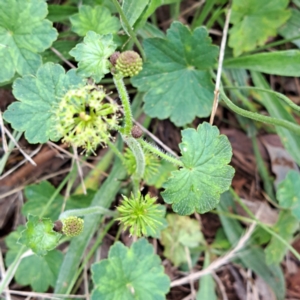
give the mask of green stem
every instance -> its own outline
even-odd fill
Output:
[[[83,261],[81,265],[77,271],[72,279],[70,286],[69,284],[69,288],[66,293],[66,294],[70,294],[75,283],[78,278],[82,272],[84,268],[84,267],[88,262],[101,243],[103,239],[109,230],[112,226],[114,224],[115,220],[113,219],[108,223],[102,232],[98,237],[90,250]]]
[[[145,156],[142,148],[139,142],[134,138],[129,136],[123,135],[122,136],[123,139],[132,151],[136,160],[136,170],[133,176],[132,176],[134,191],[134,195],[137,196],[137,192],[139,191],[139,183],[142,178],[143,178],[145,170]]]
[[[255,220],[260,227],[261,227],[270,234],[276,238],[281,242],[294,254],[296,258],[300,261],[300,253],[298,253],[296,249],[292,246],[278,234],[273,230],[267,226],[258,219],[256,217],[251,211],[243,202],[240,198],[231,187],[230,191],[234,198],[241,206],[249,216]]]
[[[220,94],[222,98],[229,108],[235,112],[243,116],[257,121],[274,125],[283,127],[295,133],[300,135],[300,126],[288,121],[284,120],[282,120],[270,117],[261,115],[257,113],[253,113],[240,108],[233,103],[231,101],[225,94],[224,91],[220,91]]]
[[[115,85],[117,88],[120,99],[121,99],[124,111],[125,124],[122,133],[128,136],[131,135],[131,130],[133,125],[132,118],[132,114],[131,110],[129,97],[126,88],[124,84],[123,79],[120,75],[116,75],[113,77]]]
[[[233,89],[233,92],[238,99],[242,101],[242,102],[247,108],[248,109],[253,112],[256,112],[257,110],[255,106],[240,92],[236,89]],[[222,74],[222,79],[225,84],[228,85],[230,84],[231,86],[232,82],[231,81],[225,73]],[[223,88],[225,89],[224,86]]]
[[[143,49],[138,39],[137,38],[136,34],[129,23],[122,9],[122,8],[117,0],[113,0],[113,2],[118,12],[128,31],[131,38],[132,38],[140,52],[142,57],[143,57],[144,62],[146,59],[146,57]]]
[[[21,260],[22,255],[26,247],[23,244],[18,251],[18,252],[14,260],[7,270],[4,277],[3,277],[1,282],[0,283],[0,296],[2,293],[7,287],[13,278],[17,268]]]
[[[99,214],[109,216],[115,216],[116,214],[116,213],[108,209],[104,208],[100,206],[92,206],[94,207],[90,207],[78,209],[68,210],[60,214],[59,218],[57,219],[61,220],[65,219],[71,216],[84,216],[94,214]]]
[[[155,146],[152,145],[145,141],[141,139],[139,139],[139,143],[146,149],[153,153],[162,158],[179,167],[183,167],[184,166],[182,162],[178,159],[174,157],[169,154],[167,154],[163,152]]]
[[[276,96],[282,100],[288,105],[294,109],[295,110],[300,112],[300,106],[297,105],[291,100],[287,97],[280,93],[270,90],[262,88],[256,87],[249,87],[245,86],[237,87],[227,87],[227,86],[223,88],[226,89],[237,89],[248,90],[252,90],[264,92],[272,94]]]

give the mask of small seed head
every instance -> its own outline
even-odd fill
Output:
[[[129,50],[124,52],[120,54],[116,62],[115,69],[124,77],[131,77],[137,75],[142,69],[142,63],[143,65],[142,59],[139,55],[139,54],[134,51]]]
[[[84,227],[84,223],[83,219],[73,216],[72,216],[62,220],[63,227],[62,225],[62,231],[65,235],[69,237],[73,237],[77,236],[82,233]]]
[[[136,138],[136,139],[140,138],[143,134],[143,132],[139,126],[135,125],[134,125],[131,131],[132,137]]]

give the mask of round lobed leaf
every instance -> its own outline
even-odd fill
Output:
[[[57,33],[56,29],[52,27],[52,23],[44,18],[48,15],[47,4],[44,0],[11,0],[7,1],[0,1],[0,43],[2,47],[0,47],[0,82],[8,81],[14,77],[16,71],[19,75],[35,74],[38,68],[42,63],[41,56],[37,53],[41,52],[50,47],[57,37]]]
[[[218,53],[218,47],[212,44],[206,28],[200,27],[191,32],[188,27],[179,22],[173,22],[170,28],[165,39],[159,38],[148,38],[143,42],[147,60],[143,65],[143,70],[136,76],[132,80],[133,85],[138,87],[139,91],[146,92],[144,98],[145,105],[144,110],[149,116],[161,119],[170,118],[173,123],[179,127],[192,122],[195,117],[206,117],[210,115],[213,99],[213,92],[214,88],[209,70],[215,64]]]
[[[115,51],[118,46],[114,43],[112,34],[100,35],[90,30],[85,37],[83,43],[79,43],[76,47],[71,50],[70,53],[79,63],[78,65],[77,74],[83,77],[92,77],[97,84],[104,76],[104,75],[109,73],[111,64],[108,59]]]
[[[181,215],[188,215],[195,212],[204,213],[214,208],[219,201],[221,193],[225,192],[230,186],[234,173],[234,169],[228,165],[232,156],[232,149],[230,143],[225,135],[220,135],[217,127],[205,122],[198,126],[197,130],[190,128],[182,131],[182,143],[179,145],[181,150],[184,167],[177,171],[172,172],[172,176],[163,186],[165,190],[162,195],[166,203],[172,204],[173,210]]]
[[[92,276],[95,288],[92,293],[91,300],[104,300],[121,299],[132,300],[136,299],[151,300],[161,300],[166,299],[165,294],[169,291],[170,281],[168,277],[164,272],[159,256],[155,255],[153,247],[148,241],[143,238],[132,244],[131,248],[127,248],[120,242],[115,243],[110,249],[108,258],[92,265]]]
[[[54,231],[53,230],[53,223],[50,219],[44,218],[40,220],[38,216],[28,215],[28,221],[26,225],[26,229],[21,233],[21,237],[18,241],[19,243],[24,245],[31,249],[35,254],[42,256],[47,254],[48,252],[56,247],[62,235]]]
[[[116,33],[120,27],[120,23],[117,17],[112,16],[110,12],[106,7],[97,5],[93,7],[86,5],[81,5],[79,9],[79,13],[74,15],[70,17],[70,19],[72,26],[72,30],[81,36],[85,36],[88,31],[93,31],[99,34],[103,34]]]

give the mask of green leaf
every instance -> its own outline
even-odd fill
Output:
[[[292,214],[299,220],[300,220],[300,186],[299,184],[300,180],[300,173],[294,170],[290,170],[287,175],[285,179],[281,182],[279,183],[276,196],[280,204],[283,208],[286,208],[291,209]]]
[[[265,255],[263,250],[255,245],[248,245],[240,252],[238,258],[246,268],[252,270],[256,275],[261,277],[270,287],[274,292],[276,296],[277,300],[283,300],[285,295],[285,281],[281,266],[273,264],[268,266],[266,263]],[[236,246],[242,235],[243,229],[238,221],[224,216],[225,215],[220,214],[220,219],[227,237],[230,242],[232,246]],[[228,191],[221,196],[221,201],[217,209],[221,212],[228,212],[232,213],[235,206],[231,196]]]
[[[93,7],[85,5],[81,5],[79,9],[79,13],[74,15],[69,18],[72,24],[72,30],[81,36],[85,36],[89,31],[93,31],[96,33],[103,35],[108,34],[117,33],[120,27],[120,23],[117,17],[112,16],[110,12],[106,7],[102,6],[97,6]]]
[[[289,243],[292,239],[295,232],[299,226],[299,221],[293,216],[292,216],[290,211],[282,210],[279,215],[279,219],[273,229],[285,240]],[[279,264],[283,259],[287,251],[287,247],[280,241],[274,236],[273,236],[270,243],[265,249],[266,261],[268,265],[273,264]]]
[[[31,74],[35,74],[42,62],[41,57],[38,53],[43,51],[51,46],[52,42],[57,39],[57,31],[52,27],[52,23],[45,19],[47,12],[47,5],[44,0],[12,0],[8,1],[0,1],[0,43],[3,47],[0,47],[0,82],[8,81],[14,76],[16,72],[21,75]]]
[[[22,259],[16,271],[15,275],[15,279],[18,284],[25,286],[30,285],[34,291],[39,292],[44,292],[48,290],[49,286],[54,287],[59,270],[61,264],[63,259],[63,255],[60,251],[54,250],[47,253],[44,257],[40,257],[36,255],[27,256]],[[24,231],[24,226],[19,226],[16,231],[12,232],[5,238],[5,242],[8,248],[5,259],[7,267],[11,264],[18,253],[20,249],[20,245],[17,242],[21,235],[21,231]]]
[[[21,244],[26,246],[32,250],[35,254],[42,256],[47,254],[47,252],[53,249],[57,246],[60,239],[62,235],[52,230],[54,225],[51,220],[46,218],[40,219],[36,216],[30,215],[28,217],[28,221],[26,224],[26,228],[21,234],[21,238],[17,241]]]
[[[10,123],[14,129],[21,132],[25,131],[25,136],[29,143],[45,143],[50,139],[55,140],[57,139],[56,132],[52,132],[55,127],[54,109],[66,92],[70,89],[83,84],[83,80],[77,76],[74,70],[65,73],[65,70],[59,65],[51,63],[47,63],[39,68],[36,76],[27,75],[22,78],[18,78],[13,85],[13,94],[19,101],[12,103],[4,113],[4,119]]]
[[[200,287],[197,293],[197,300],[209,299],[210,300],[216,300],[218,299],[216,294],[215,291],[215,285],[213,277],[211,274],[209,274],[200,278],[199,283]],[[206,268],[209,266],[210,262],[210,257],[209,252],[206,252],[205,257],[204,266],[202,267]]]
[[[141,91],[146,92],[144,99],[145,103],[144,110],[149,116],[161,119],[165,119],[170,117],[171,121],[179,127],[192,122],[195,117],[206,117],[210,114],[213,100],[213,92],[214,88],[209,70],[214,65],[218,52],[218,47],[212,45],[207,30],[203,27],[197,28],[192,32],[185,26],[178,22],[174,22],[168,31],[166,39],[156,38],[149,38],[144,41],[144,47],[147,58],[142,70],[137,77],[132,78],[132,83]]]
[[[91,300],[112,300],[121,299],[132,300],[136,299],[151,300],[153,299],[160,300],[166,299],[165,295],[169,290],[170,280],[164,273],[163,267],[161,266],[159,256],[155,255],[153,247],[146,239],[141,239],[131,245],[130,249],[126,247],[120,242],[115,243],[110,249],[108,258],[92,265],[92,276],[95,287],[92,293]]]
[[[110,63],[107,59],[113,54],[117,47],[113,40],[113,36],[110,34],[102,36],[92,31],[89,31],[84,39],[83,43],[79,44],[69,52],[79,62],[77,72],[77,74],[83,77],[92,77],[95,81],[97,83],[107,74],[110,72]]]
[[[232,6],[231,22],[233,26],[229,32],[230,33],[229,42],[229,46],[233,48],[234,52],[234,56],[238,56],[244,52],[254,50],[258,46],[264,45],[264,44],[270,36],[276,36],[277,29],[287,21],[291,14],[286,8],[289,2],[288,0],[274,0],[270,1],[252,0],[242,1],[238,0],[234,0]]]
[[[45,256],[41,257],[36,255],[32,255],[23,259],[20,264],[15,274],[15,278],[18,283],[23,286],[30,285],[34,291],[39,292],[46,292],[50,286],[54,288],[60,267],[63,260],[63,255],[60,251],[54,250],[49,252]]]
[[[165,190],[162,195],[166,203],[171,204],[174,211],[181,215],[186,215],[194,213],[192,212],[204,213],[216,207],[222,193],[229,189],[234,172],[234,169],[228,165],[232,156],[232,149],[230,143],[225,135],[220,135],[217,127],[204,122],[203,124],[198,126],[197,130],[190,128],[182,131],[182,142],[179,146],[181,150],[184,167],[179,170],[172,173],[172,176],[163,186]]]
[[[131,27],[133,27],[135,23],[141,15],[147,6],[149,1],[150,0],[124,0],[122,4],[122,9]],[[123,29],[127,32],[127,28],[123,21],[121,21]]]
[[[29,214],[36,215],[40,215],[46,205],[56,190],[48,181],[43,181],[37,184],[26,186],[25,191],[25,195],[27,202],[23,205],[22,209],[22,213],[25,217]],[[65,210],[75,209],[88,207],[90,204],[94,195],[94,191],[88,190],[86,195],[80,195],[72,196],[66,201],[66,205]],[[44,216],[49,218],[53,220],[57,220],[61,212],[62,207],[64,202],[64,197],[58,194],[45,213]]]
[[[254,54],[247,56],[243,56],[238,58],[228,59],[224,61],[224,67],[232,69],[247,69],[264,73],[285,76],[300,76],[300,70],[299,66],[300,62],[300,50],[287,50],[285,51],[277,51],[266,53],[262,53]]]
[[[286,39],[290,39],[296,37],[300,35],[300,30],[299,32],[300,24],[300,11],[296,9],[291,9],[292,14],[290,19],[280,28],[279,33],[281,35]],[[299,49],[300,47],[300,38],[297,39],[292,41],[291,42],[298,46]]]
[[[60,5],[50,4],[52,5],[48,5],[48,10],[49,12],[47,18],[48,19],[53,22],[60,22],[68,20],[69,17],[74,14],[77,13],[78,9],[74,6],[66,5]]]
[[[186,216],[181,216],[174,214],[168,214],[167,217],[168,227],[161,232],[161,242],[164,247],[164,256],[170,260],[176,267],[182,264],[187,262],[187,255],[184,247],[191,249],[198,247],[204,239],[201,231],[200,226],[198,221]]]

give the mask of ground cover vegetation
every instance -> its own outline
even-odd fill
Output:
[[[0,299],[90,299],[94,300],[141,299],[202,299],[300,299],[300,245],[299,232],[300,210],[300,80],[300,0],[205,0],[63,0],[0,0],[0,118],[1,140],[0,179]]]

